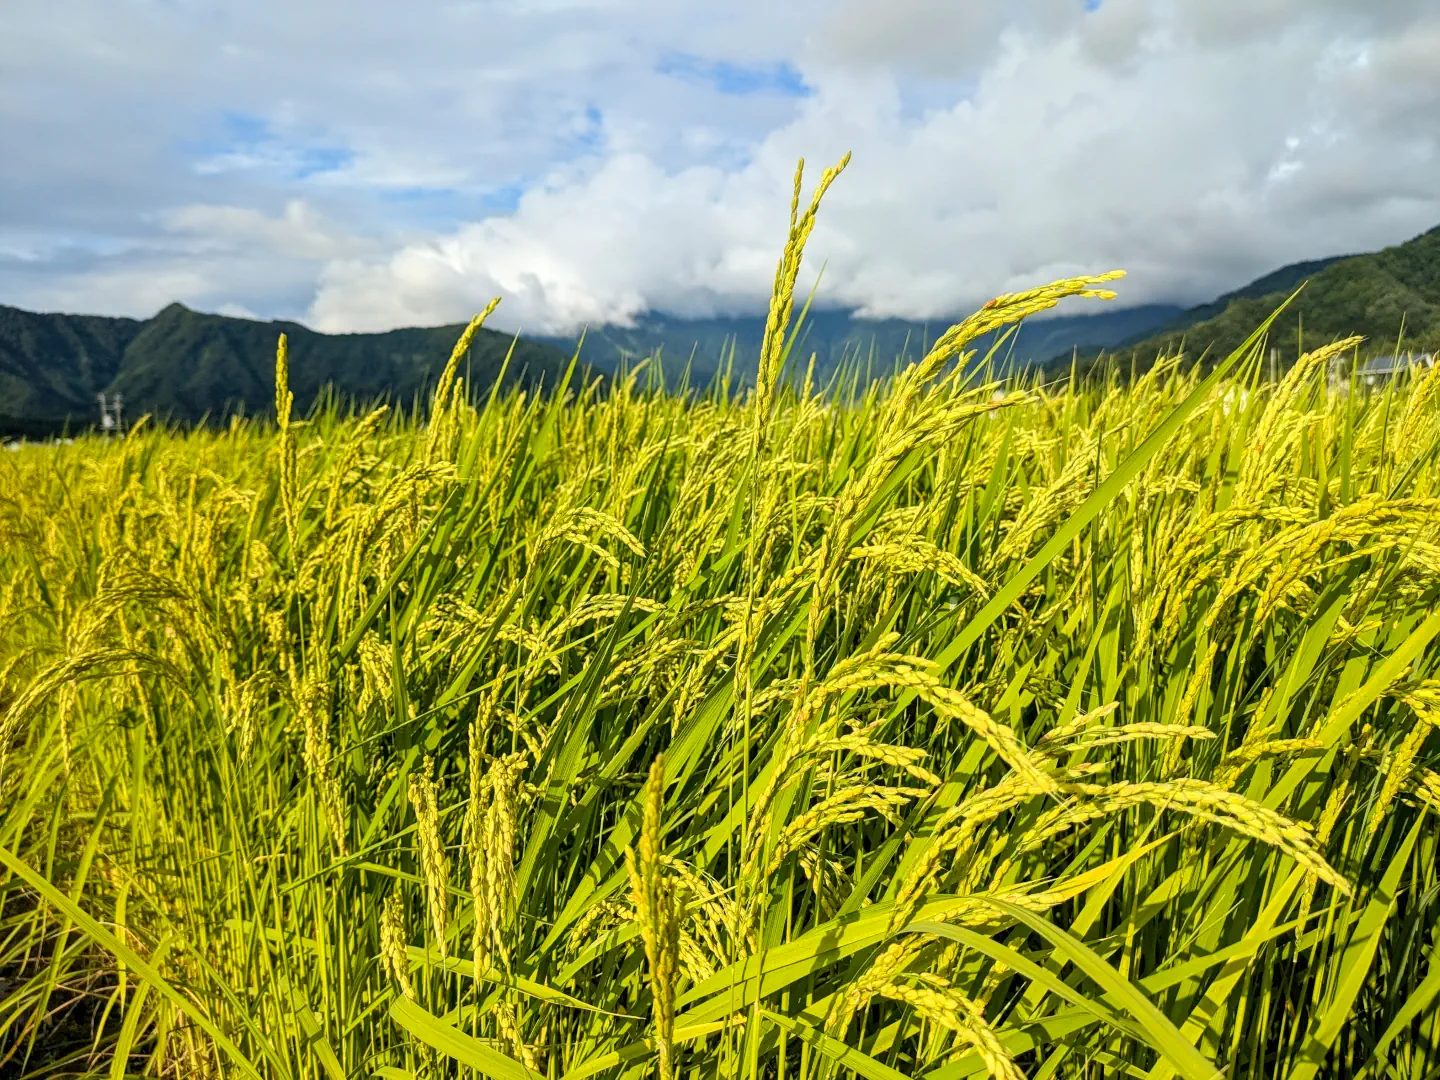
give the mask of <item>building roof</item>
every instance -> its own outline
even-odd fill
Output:
[[[1405,371],[1415,366],[1430,366],[1434,363],[1431,354],[1404,354],[1374,357],[1364,362],[1359,369],[1362,374],[1393,374]]]

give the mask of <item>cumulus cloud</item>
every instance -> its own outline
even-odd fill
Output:
[[[909,17],[886,24],[875,4],[840,5],[802,49],[799,67],[815,89],[790,120],[762,137],[746,165],[721,172],[699,164],[668,171],[630,153],[599,158],[588,172],[555,178],[505,217],[475,223],[376,260],[330,267],[311,311],[319,324],[338,328],[355,319],[454,318],[499,293],[512,322],[551,329],[583,322],[623,321],[649,307],[692,313],[757,309],[764,302],[780,241],[794,156],[809,154],[812,177],[848,148],[855,160],[829,197],[811,248],[828,259],[822,296],[870,315],[929,317],[950,313],[993,294],[1060,276],[1121,266],[1133,272],[1124,295],[1134,301],[1208,297],[1284,261],[1372,247],[1406,238],[1440,219],[1434,174],[1437,133],[1420,118],[1426,105],[1440,105],[1434,71],[1412,61],[1416,41],[1440,24],[1396,17],[1371,23],[1293,8],[1285,33],[1269,40],[1241,33],[1241,21],[1127,0],[1109,0],[1092,14],[1048,4],[1056,18],[1006,21],[1002,8],[906,0]],[[903,84],[909,75],[933,77],[941,58],[970,56],[969,85],[950,105],[907,116]],[[976,39],[986,43],[984,56],[964,52]]]
[[[382,259],[337,261],[326,268],[310,315],[320,329],[380,328],[401,323],[451,321],[497,295],[503,298],[501,323],[541,332],[564,332],[586,323],[626,322],[654,305],[682,314],[712,314],[718,307],[749,307],[771,278],[788,208],[750,168],[732,174],[700,165],[669,174],[640,153],[608,156],[582,178],[560,178],[526,193],[513,213],[470,224],[445,236],[413,243]]]
[[[275,216],[247,207],[195,204],[180,207],[164,214],[164,225],[169,231],[194,237],[220,250],[255,248],[289,259],[312,260],[333,260],[360,255],[375,248],[374,243],[334,228],[306,202],[296,199],[287,203],[282,214]]]
[[[809,184],[848,149],[855,157],[828,197],[810,246],[810,275],[826,262],[820,300],[875,315],[934,317],[1059,275],[1126,267],[1125,302],[1205,299],[1286,261],[1397,243],[1439,221],[1440,15],[1427,0],[1102,0],[823,2],[681,7],[654,0],[552,0],[509,7],[473,2],[412,4],[404,18],[378,0],[304,5],[75,1],[91,18],[63,17],[46,0],[17,0],[0,53],[13,92],[0,100],[0,139],[27,148],[0,177],[0,301],[143,314],[171,300],[305,319],[322,330],[356,330],[461,320],[499,294],[496,325],[549,333],[629,319],[651,308],[692,315],[763,310],[784,233],[796,157],[806,157]]]
[[[60,248],[46,248],[42,238],[32,237],[28,251],[15,245],[10,259],[0,246],[0,302],[9,302],[4,285],[25,293],[26,306],[39,309],[144,317],[177,300],[204,309],[245,317],[290,317],[304,314],[305,299],[313,294],[314,283],[330,262],[383,252],[383,246],[337,226],[298,198],[274,214],[243,206],[187,204],[156,214],[141,235],[89,245],[72,243]]]

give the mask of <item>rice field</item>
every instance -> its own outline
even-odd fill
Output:
[[[1327,362],[1353,340],[1303,356],[1277,383],[1263,380],[1263,326],[1240,352],[1203,366],[1171,359],[1136,379],[995,379],[983,356],[955,364],[966,343],[1069,298],[1109,298],[1110,274],[997,298],[890,380],[814,383],[793,342],[796,273],[830,170],[802,213],[799,178],[755,385],[662,390],[637,375],[528,393],[462,386],[463,339],[422,423],[387,411],[293,410],[283,341],[276,358],[277,420],[26,448],[0,458],[0,1076],[554,1080],[1100,1078],[1440,1077],[1440,371],[1369,394],[1328,391]]]

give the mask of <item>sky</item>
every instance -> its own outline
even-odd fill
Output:
[[[1440,11],[1434,0],[880,0],[516,0],[3,0],[0,28],[0,303],[38,310],[148,317],[167,304],[349,332],[460,322],[500,295],[492,327],[557,335],[658,310],[684,316],[763,313],[784,241],[796,160],[805,158],[805,199],[824,168],[854,155],[821,207],[799,284],[807,292],[824,265],[816,303],[879,317],[931,318],[964,312],[991,296],[1075,274],[1125,268],[1120,303],[1201,302],[1287,262],[1396,244],[1440,223]]]

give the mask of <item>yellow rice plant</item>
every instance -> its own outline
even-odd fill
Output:
[[[636,370],[538,389],[514,375],[494,388],[465,386],[460,365],[494,304],[468,324],[424,409],[296,402],[286,342],[277,344],[275,416],[186,431],[152,426],[0,454],[0,1074],[524,1079],[710,1076],[959,1080],[970,1077],[1431,1078],[1440,1064],[1440,833],[1440,424],[1436,375],[1341,394],[1323,376],[1354,340],[1312,348],[1275,384],[1263,379],[1264,330],[1225,358],[1160,357],[1135,375],[996,374],[1012,327],[1063,302],[1112,297],[1113,272],[995,298],[885,380],[791,353],[807,314],[792,295],[821,200],[844,160],[802,209],[799,170],[761,353],[752,369],[674,394]]]

